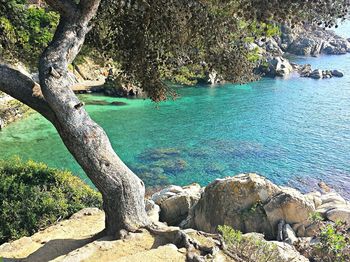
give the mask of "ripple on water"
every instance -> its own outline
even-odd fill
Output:
[[[119,99],[100,96],[83,96],[82,99],[93,101],[86,106],[91,115],[107,132],[115,149],[124,161],[149,185],[177,184],[182,185],[195,182],[205,185],[216,178],[228,176],[243,172],[256,172],[267,177],[276,183],[295,187],[304,191],[312,190],[321,179],[350,198],[350,54],[345,56],[310,58],[296,58],[297,62],[310,63],[315,67],[340,68],[345,72],[345,77],[326,80],[316,80],[304,78],[276,79],[264,79],[258,82],[245,85],[226,85],[215,88],[204,87],[179,89],[180,96],[179,100],[162,103],[157,106],[149,101]],[[0,157],[5,158],[15,155],[45,162],[52,166],[70,169],[84,179],[85,175],[65,148],[52,126],[37,114],[13,124],[0,133]],[[110,104],[115,101],[121,102],[124,106],[114,106]]]

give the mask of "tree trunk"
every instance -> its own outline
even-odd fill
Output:
[[[12,95],[37,110],[53,123],[65,145],[103,196],[103,207],[106,214],[106,226],[105,230],[107,234],[119,237],[123,230],[132,231],[149,224],[145,209],[144,198],[145,188],[143,183],[121,160],[114,151],[104,130],[91,119],[85,110],[83,105],[71,90],[68,78],[68,66],[74,59],[79,52],[89,30],[89,22],[96,13],[100,0],[81,0],[78,5],[69,0],[51,1],[46,1],[59,11],[61,15],[60,21],[53,40],[43,53],[40,59],[39,68],[40,87],[43,97],[39,98],[34,98],[27,94],[23,99],[21,92],[12,91]],[[0,82],[0,90],[6,91],[7,82],[4,80]],[[0,66],[0,73],[13,73],[10,69]],[[28,78],[23,76],[23,84],[30,86]],[[31,87],[24,90],[30,93],[35,88]],[[36,105],[39,101],[42,105],[39,109]]]

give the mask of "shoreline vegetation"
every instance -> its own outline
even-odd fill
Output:
[[[315,79],[325,79],[345,76],[341,68],[317,69],[293,63],[286,58],[290,55],[307,56],[350,54],[350,40],[316,26],[305,23],[290,27],[280,23],[290,11],[298,18],[298,2],[281,11],[271,10],[271,15],[278,23],[264,18],[264,10],[256,9],[254,2],[243,5],[243,15],[231,16],[238,10],[226,10],[230,5],[178,3],[164,7],[175,8],[181,15],[169,9],[165,19],[155,19],[146,12],[161,10],[141,1],[133,11],[133,4],[107,5],[114,1],[86,1],[47,1],[47,5],[37,0],[12,2],[0,7],[0,11],[9,17],[0,16],[0,68],[3,76],[2,89],[35,109],[54,125],[67,148],[99,191],[91,188],[70,172],[51,168],[44,164],[16,159],[0,161],[0,261],[153,261],[171,261],[298,262],[350,261],[350,202],[320,181],[318,189],[304,194],[293,188],[277,185],[260,175],[249,173],[216,179],[203,188],[197,183],[182,187],[173,185],[145,194],[145,184],[116,154],[105,131],[88,114],[76,94],[96,92],[115,97],[150,98],[157,103],[177,95],[164,84],[165,81],[188,86],[200,83],[214,85],[232,81],[242,83],[265,77],[286,77],[294,73]],[[9,124],[30,114],[32,109],[0,92],[0,130]],[[320,25],[331,28],[337,19],[345,17],[349,10],[337,2],[340,7],[338,11],[315,8],[310,17],[303,11],[304,16],[314,22],[319,11],[321,18],[330,13],[329,21],[319,21]],[[229,32],[231,36],[199,35],[211,28],[222,34]],[[192,44],[187,43],[191,30],[197,30]],[[168,33],[158,29],[170,21],[176,26],[167,24]],[[172,34],[181,36],[170,44],[169,38]],[[113,46],[104,40],[107,29],[109,36]],[[134,29],[139,27],[140,19],[146,33]],[[89,24],[96,15],[91,35]],[[119,106],[125,104],[116,101],[109,104]],[[114,21],[107,20],[116,11]],[[239,30],[246,31],[241,35],[232,32]],[[186,30],[193,20],[197,24]],[[39,59],[39,67],[31,66]],[[87,44],[80,50],[86,36]],[[219,65],[220,74],[213,68]],[[134,19],[136,23],[124,23],[130,20]],[[141,38],[142,45],[134,43]],[[189,45],[181,51],[184,42]],[[107,12],[98,13],[99,7]],[[189,15],[183,9],[182,4],[187,8]],[[111,30],[117,24],[117,31]]]

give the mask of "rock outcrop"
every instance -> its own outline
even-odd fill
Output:
[[[172,186],[168,187],[157,193],[152,196],[152,200],[160,207],[160,221],[165,222],[169,225],[179,225],[183,220],[187,218],[189,211],[198,201],[200,197],[202,190],[199,184],[193,184],[182,188],[178,186]]]
[[[313,55],[313,56],[321,54],[335,55],[344,54],[350,51],[350,42],[346,39],[336,35],[333,31],[329,30],[325,30],[321,27],[310,25],[305,25],[303,26],[298,26],[293,29],[287,26],[282,26],[281,29],[282,34],[276,40],[283,51],[286,52],[297,55]]]
[[[266,179],[255,174],[244,174],[224,179],[219,179],[207,186],[201,198],[196,206],[191,210],[191,226],[199,230],[210,232],[217,232],[217,225],[228,225],[243,232],[255,232],[264,233],[267,238],[272,239],[276,238],[278,221],[283,220],[290,224],[294,224],[298,223],[308,227],[308,218],[311,213],[315,211],[315,204],[295,189],[278,187]]]
[[[0,130],[9,124],[19,119],[23,118],[31,112],[31,109],[25,105],[18,101],[7,95],[1,95],[0,93]]]
[[[265,75],[271,77],[285,77],[289,75],[289,74],[293,72],[293,68],[289,61],[285,58],[279,56],[277,57],[268,58],[267,61],[267,65],[260,66],[260,71]]]
[[[326,79],[334,77],[343,77],[344,73],[339,70],[328,70],[312,69],[311,64],[301,65],[294,63],[290,63],[288,59],[281,57],[266,58],[266,64],[261,64],[257,71],[265,76],[272,77],[285,77],[289,75],[294,72],[298,73],[302,77],[307,77],[315,79]]]
[[[338,194],[327,190],[324,194],[317,192],[302,194],[295,189],[277,186],[265,178],[255,174],[242,174],[238,176],[215,180],[203,190],[197,183],[186,187],[171,186],[153,195],[151,200],[146,200],[146,207],[149,219],[153,222],[153,226],[134,233],[129,233],[123,240],[115,240],[108,237],[100,237],[98,233],[104,229],[104,212],[94,208],[84,209],[75,214],[69,219],[52,226],[29,237],[25,237],[10,243],[6,243],[0,246],[0,256],[11,261],[24,260],[29,262],[54,261],[143,261],[147,262],[168,261],[236,261],[234,257],[239,257],[240,252],[249,252],[256,257],[264,246],[273,256],[274,261],[297,261],[304,262],[309,261],[292,246],[305,240],[310,243],[314,240],[303,236],[315,236],[320,229],[317,224],[309,219],[311,214],[318,212],[330,223],[337,220],[349,222],[350,204]],[[221,237],[217,233],[217,225],[227,225],[244,232],[251,232],[241,235],[241,241],[249,246],[232,246],[226,249]],[[185,229],[167,225],[166,223],[194,227]],[[159,218],[167,223],[158,222]]]

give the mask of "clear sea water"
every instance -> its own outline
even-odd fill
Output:
[[[106,130],[116,151],[126,163],[150,185],[178,184],[183,185],[193,182],[198,182],[204,185],[219,177],[231,176],[243,172],[256,172],[281,185],[289,185],[306,192],[318,186],[317,182],[321,180],[340,191],[345,197],[350,198],[350,54],[339,56],[324,56],[316,58],[294,58],[295,62],[312,64],[314,68],[327,69],[340,69],[346,73],[343,78],[316,80],[292,76],[287,79],[263,79],[257,82],[244,85],[235,85],[229,84],[213,87],[203,86],[179,88],[180,98],[157,105],[147,100],[131,100],[92,95],[85,95],[80,98],[86,100],[121,101],[127,103],[127,106],[91,105],[86,106],[92,117]],[[8,158],[14,155],[27,159],[42,161],[52,166],[71,170],[89,183],[84,173],[66,150],[52,126],[38,114],[34,114],[26,119],[12,124],[0,133],[0,158]],[[338,29],[340,33],[350,37],[350,25]]]

